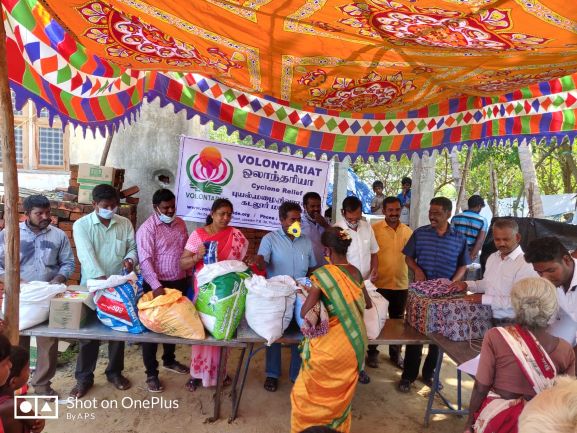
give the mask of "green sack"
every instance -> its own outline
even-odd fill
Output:
[[[198,289],[198,295],[195,306],[205,327],[216,340],[229,340],[234,336],[236,329],[244,315],[247,290],[244,281],[251,276],[251,272],[244,266],[244,272],[228,272],[221,275],[217,274],[231,270],[230,261],[225,261],[205,266],[197,278],[198,283],[204,282]],[[213,275],[219,275],[206,282],[204,278],[200,275],[207,267],[213,268],[207,270],[204,276]],[[231,268],[243,269],[238,265]]]

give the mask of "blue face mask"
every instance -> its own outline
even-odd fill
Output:
[[[98,208],[98,210],[97,214],[102,218],[108,220],[112,219],[113,216],[116,212],[117,211],[117,207],[115,207],[115,208],[111,210],[102,208]]]
[[[176,216],[177,215],[174,215],[171,217],[161,213],[159,213],[158,216],[161,222],[166,223],[164,224],[169,224],[173,222]]]

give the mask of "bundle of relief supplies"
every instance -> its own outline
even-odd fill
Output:
[[[165,288],[165,293],[154,298],[152,291],[145,293],[138,302],[138,315],[142,323],[151,331],[177,337],[189,339],[200,340],[205,339],[205,333],[204,328],[198,313],[193,303],[177,289]]]
[[[244,314],[247,292],[245,281],[251,274],[246,264],[241,261],[233,260],[226,260],[205,265],[196,276],[198,294],[195,304],[205,328],[218,340],[228,340],[232,338]]]
[[[364,316],[364,321],[367,333],[367,339],[372,340],[377,339],[386,322],[389,302],[382,295],[377,292],[377,287],[369,280],[364,281],[365,287],[372,303],[372,308],[368,309],[365,309]]]
[[[91,279],[87,280],[87,287],[89,291],[94,294],[94,301],[96,305],[97,316],[102,323],[114,330],[131,333],[141,333],[147,331],[138,318],[137,305],[138,301],[143,294],[142,281],[142,276],[133,272],[127,275],[112,275],[105,280]]]
[[[298,287],[294,279],[289,276],[276,276],[267,280],[263,277],[258,275],[254,275],[245,281],[246,286],[248,291],[246,299],[246,311],[245,315],[248,325],[260,336],[266,340],[269,346],[281,337],[289,325],[293,317],[296,294]]]
[[[453,341],[464,341],[472,339],[481,339],[491,326],[492,311],[490,306],[473,303],[463,300],[464,294],[451,288],[451,281],[446,278],[412,283],[409,290],[406,313],[406,321],[423,334],[439,333]]]
[[[327,334],[329,329],[329,316],[325,306],[320,299],[307,313],[303,319],[301,316],[301,310],[308,296],[309,289],[312,287],[312,283],[310,279],[305,277],[296,280],[299,286],[299,288],[296,293],[294,308],[294,316],[297,323],[300,328],[302,333],[305,337],[312,338],[322,336]]]
[[[62,284],[51,284],[47,282],[36,281],[32,281],[20,285],[19,316],[19,330],[24,330],[47,321],[49,317],[50,300],[57,295],[66,291],[66,285]],[[5,303],[2,303],[2,310],[5,314]]]

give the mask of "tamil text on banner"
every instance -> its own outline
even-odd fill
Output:
[[[214,201],[219,198],[227,198],[233,203],[234,213],[232,222],[233,226],[271,230],[279,227],[278,208],[283,201],[293,201],[302,203],[302,197],[306,192],[313,191],[319,193],[324,204],[325,200],[329,162],[303,158],[250,147],[226,144],[186,137],[181,137],[181,143],[177,183],[177,215],[186,220],[204,222]]]

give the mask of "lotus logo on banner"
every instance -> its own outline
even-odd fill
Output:
[[[233,173],[233,167],[231,163],[227,158],[223,159],[219,150],[214,147],[210,146],[205,148],[198,154],[194,154],[188,159],[186,168],[190,183],[191,188],[199,190],[203,192],[218,195],[222,193],[223,186],[227,185],[231,180]]]

